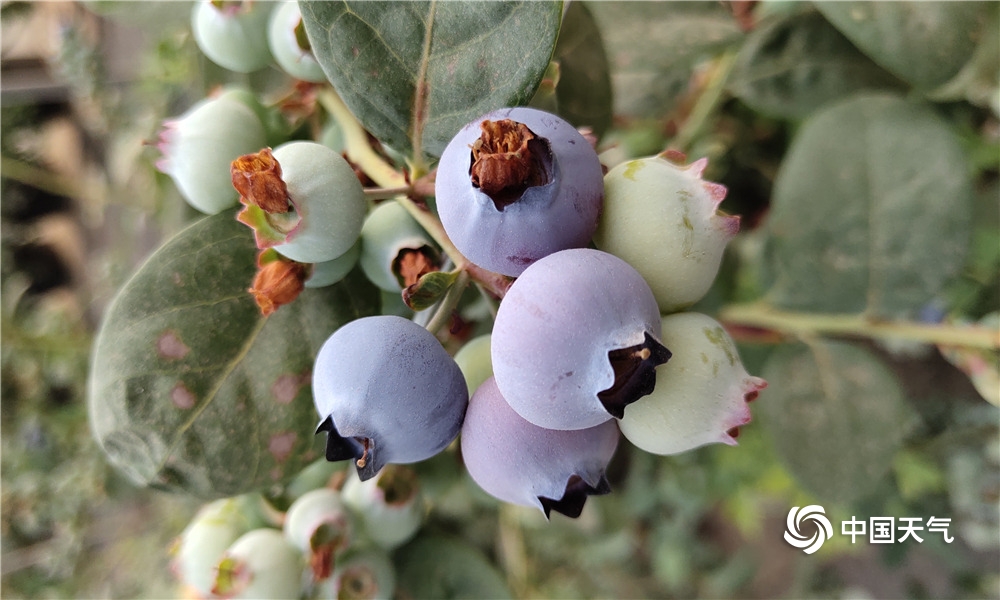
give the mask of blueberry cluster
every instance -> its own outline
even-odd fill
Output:
[[[475,351],[459,352],[462,368],[429,332],[408,319],[387,315],[358,319],[333,334],[319,353],[313,374],[313,389],[330,460],[352,459],[362,480],[376,475],[384,464],[417,462],[445,449],[460,435],[460,452],[469,474],[485,491],[505,501],[577,517],[589,495],[611,491],[605,472],[622,432],[637,447],[665,455],[713,442],[732,443],[750,416],[747,404],[766,383],[744,371],[733,342],[721,326],[705,314],[676,312],[701,298],[716,275],[724,245],[738,229],[738,219],[716,212],[726,189],[700,179],[704,160],[683,168],[659,156],[625,163],[605,174],[592,145],[578,131],[557,116],[529,108],[511,108],[487,114],[462,129],[444,151],[436,173],[435,198],[443,227],[456,247],[477,266],[513,279],[499,304],[491,335]],[[430,248],[396,204],[376,208],[364,227],[379,239],[410,240],[408,244],[376,245],[383,253],[365,272],[385,290],[400,290],[399,268],[384,269],[417,248]],[[400,222],[388,226],[390,210]],[[589,247],[593,240],[610,252]]]
[[[684,166],[682,157],[668,154],[628,161],[605,171],[590,139],[560,117],[531,107],[504,108],[481,116],[459,130],[440,156],[431,193],[410,186],[407,201],[369,202],[360,176],[342,155],[343,136],[328,124],[319,143],[274,135],[273,118],[249,93],[229,89],[169,123],[162,136],[163,168],[194,207],[213,214],[241,202],[238,219],[253,229],[260,252],[257,275],[250,289],[265,316],[295,299],[303,287],[331,285],[357,266],[383,293],[383,315],[355,319],[332,334],[319,351],[312,374],[312,390],[328,461],[352,460],[360,481],[375,479],[390,465],[420,462],[448,448],[457,438],[467,472],[488,493],[509,502],[578,517],[588,496],[611,490],[605,472],[622,434],[638,448],[665,455],[716,442],[733,444],[741,426],[751,420],[747,404],[766,384],[744,370],[734,343],[722,326],[708,316],[684,311],[705,295],[717,274],[725,246],[739,229],[739,218],[718,211],[727,189],[702,179],[705,159]],[[296,4],[286,3],[273,8],[241,3],[230,7],[202,1],[193,11],[193,33],[206,55],[228,69],[246,72],[274,61],[301,81],[323,81],[302,32]],[[421,311],[432,306],[447,317],[447,297],[458,298],[471,277],[498,304],[490,335],[450,355]],[[433,196],[429,209],[418,203]]]

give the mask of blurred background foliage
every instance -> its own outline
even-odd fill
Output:
[[[768,229],[779,176],[794,141],[818,111],[862,93],[923,100],[933,120],[959,139],[962,158],[955,168],[972,183],[967,229],[971,250],[928,302],[907,318],[916,323],[972,323],[1000,310],[1000,138],[996,4],[909,3],[593,2],[571,31],[591,43],[561,44],[555,53],[562,67],[555,103],[576,99],[583,105],[564,109],[608,127],[600,146],[619,159],[675,148],[712,159],[706,177],[730,188],[724,209],[743,216],[744,234],[733,243],[716,286],[697,309],[721,315],[739,342],[747,369],[772,383],[755,406],[755,422],[741,431],[739,448],[712,446],[674,457],[649,456],[622,442],[609,474],[615,493],[591,500],[580,520],[546,519],[536,511],[500,505],[478,490],[448,453],[416,467],[433,506],[426,530],[462,537],[487,553],[518,597],[1000,597],[1000,446],[997,409],[981,397],[996,392],[997,356],[915,341],[885,341],[852,329],[844,336],[799,336],[805,344],[788,344],[788,322],[768,328],[726,308],[771,294],[772,303],[791,302],[773,295],[774,232]],[[181,593],[168,568],[169,546],[200,504],[195,499],[135,488],[107,466],[88,429],[85,405],[89,347],[106,305],[123,282],[161,242],[196,217],[154,165],[157,128],[222,83],[239,83],[274,99],[290,84],[276,68],[238,76],[205,60],[191,39],[187,2],[2,3],[3,94],[0,127],[2,215],[2,343],[2,543],[0,596],[9,597],[173,597]],[[927,535],[923,544],[869,545],[835,535],[818,556],[807,556],[781,539],[789,507],[821,503],[835,525],[854,516],[951,517],[954,544]],[[814,381],[855,371],[851,389],[825,397],[827,414],[805,420],[794,410],[803,397],[822,397]],[[590,65],[610,82],[610,90],[580,76]],[[915,160],[935,160],[935,149],[916,144]],[[927,261],[936,261],[935,239],[922,239]],[[857,413],[857,427],[844,429],[838,415]],[[862,24],[888,22],[898,26],[883,31]]]

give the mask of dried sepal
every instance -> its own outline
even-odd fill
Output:
[[[256,153],[243,155],[232,161],[230,173],[233,185],[240,195],[240,202],[247,206],[257,206],[268,213],[284,213],[292,209],[286,184],[282,179],[282,171],[270,148],[265,148]]]
[[[304,283],[309,275],[310,265],[293,261],[285,258],[272,251],[265,251],[258,257],[258,269],[252,284],[248,290],[254,298],[263,316],[267,317],[280,307],[295,300],[305,287]]]

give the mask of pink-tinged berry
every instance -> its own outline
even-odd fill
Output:
[[[265,130],[258,115],[232,94],[227,93],[214,98],[206,99],[196,104],[179,117],[165,121],[159,135],[157,147],[162,157],[155,163],[159,170],[171,177],[181,194],[192,207],[206,214],[215,214],[238,204],[238,195],[231,185],[230,174],[230,163],[241,155],[258,150],[266,144]]]
[[[767,385],[766,380],[749,375],[742,364],[735,343],[719,323],[706,315],[690,312],[683,312],[662,317],[662,339],[674,351],[671,360],[656,370],[656,388],[650,395],[631,407],[619,424],[623,435],[636,446],[649,452],[662,455],[680,453],[706,444],[719,443],[735,445],[740,427],[751,421],[750,404]]]
[[[726,245],[739,230],[740,217],[722,214],[717,208],[726,195],[726,187],[701,179],[708,160],[702,158],[687,166],[678,166],[660,155],[631,161],[616,166],[604,177],[605,195],[604,208],[594,240],[597,247],[624,259],[639,271],[652,289],[662,312],[675,312],[695,303],[707,293],[717,274]]]
[[[540,509],[548,516],[552,510],[575,519],[580,515],[588,496],[609,493],[610,487],[604,472],[617,446],[619,432],[614,419],[589,428],[567,431],[545,429],[532,424],[521,417],[509,406],[492,377],[480,385],[470,402],[460,436],[462,457],[469,474],[483,490],[503,501]]]

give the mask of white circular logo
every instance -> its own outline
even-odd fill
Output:
[[[811,554],[817,551],[833,534],[832,525],[825,515],[825,510],[822,506],[810,505],[803,508],[793,507],[789,512],[787,518],[786,531],[783,538],[791,545],[802,550],[807,554]],[[801,532],[800,527],[802,521],[811,521],[815,523],[815,530],[811,537],[807,537]]]

